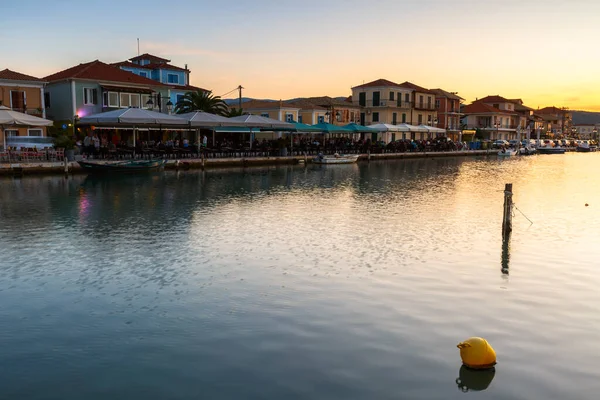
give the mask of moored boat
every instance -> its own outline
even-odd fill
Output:
[[[541,154],[563,154],[566,152],[566,148],[560,147],[542,146],[537,148],[538,153]]]
[[[578,145],[576,149],[577,152],[593,152],[597,150],[597,147],[591,144],[587,141],[581,141]]]
[[[160,159],[155,159],[153,160],[133,160],[113,162],[109,161],[78,161],[78,163],[84,170],[95,173],[127,172],[135,172],[155,170],[161,168],[166,164],[166,160]]]
[[[320,154],[311,161],[316,164],[345,164],[354,163],[358,161],[359,155],[339,155],[337,154],[333,156],[324,156]]]
[[[517,151],[513,149],[508,149],[504,148],[498,152],[498,156],[502,157],[506,157],[515,156],[517,153]]]
[[[519,149],[519,155],[523,155],[527,156],[528,155],[532,155],[537,153],[537,150],[532,146],[526,146]]]

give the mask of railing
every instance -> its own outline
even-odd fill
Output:
[[[364,104],[359,102],[359,106],[364,107],[388,107],[399,108],[410,109],[412,105],[412,102],[405,102],[403,101],[399,102],[396,100],[380,100],[379,102],[367,101]]]
[[[415,103],[414,107],[415,109],[428,110],[434,110],[436,109],[434,104],[424,103],[423,103],[417,102],[419,103]]]
[[[30,115],[38,116],[42,116],[43,114],[42,110],[40,109],[31,109],[25,108],[13,107],[12,110],[18,112],[24,113]]]
[[[509,124],[495,126],[493,125],[488,125],[478,124],[480,125],[476,125],[467,127],[467,129],[478,129],[476,128],[483,129],[489,129],[493,130],[500,129],[517,129],[519,125]]]

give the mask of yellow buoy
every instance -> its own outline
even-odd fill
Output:
[[[472,337],[456,345],[460,350],[460,354],[463,364],[467,367],[474,369],[485,369],[492,368],[496,363],[496,354],[494,350],[491,346],[485,339],[477,337]]]

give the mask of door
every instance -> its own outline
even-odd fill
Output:
[[[363,112],[364,113],[360,113],[360,124],[364,126],[366,121],[365,119],[366,117],[365,118],[365,113]]]

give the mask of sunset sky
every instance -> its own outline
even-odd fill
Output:
[[[77,64],[98,59],[107,62],[121,61],[137,55],[136,38],[140,37],[140,51],[171,59],[173,64],[191,68],[191,83],[212,90],[217,95],[224,95],[241,83],[246,97],[282,99],[305,96],[348,96],[351,87],[379,78],[400,82],[408,80],[422,86],[456,91],[468,101],[494,93],[510,98],[522,98],[528,106],[535,108],[550,105],[600,111],[600,53],[596,44],[600,35],[600,1],[594,0],[484,0],[372,0],[368,1],[346,0],[237,0],[223,1],[181,0],[177,2],[154,1],[19,0],[0,2],[0,67],[42,77]]]

